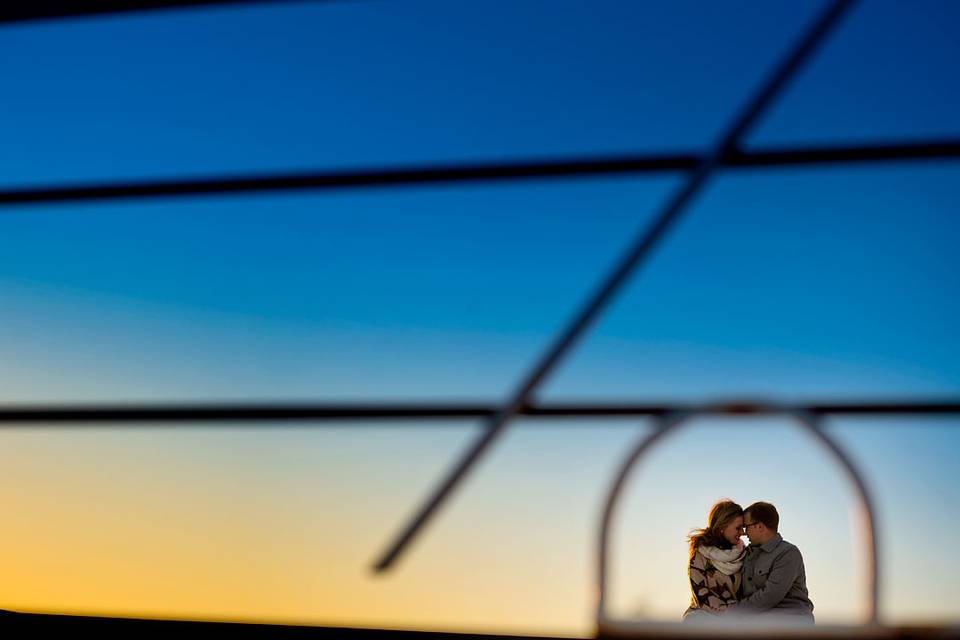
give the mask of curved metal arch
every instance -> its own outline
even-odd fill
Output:
[[[614,508],[629,474],[640,459],[671,432],[682,426],[692,418],[707,415],[769,414],[784,415],[794,418],[805,431],[828,450],[835,460],[845,471],[849,480],[856,488],[863,525],[863,539],[866,558],[867,610],[866,625],[877,625],[879,621],[879,578],[877,528],[871,495],[861,473],[847,454],[833,438],[823,430],[821,417],[802,409],[762,403],[749,404],[710,404],[697,408],[681,410],[658,417],[654,430],[640,439],[623,462],[608,492],[600,524],[598,544],[598,561],[596,577],[596,610],[598,630],[613,621],[606,614],[606,593],[609,532]]]

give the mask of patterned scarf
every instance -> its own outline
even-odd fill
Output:
[[[726,575],[732,575],[741,570],[745,553],[744,546],[734,547],[728,550],[723,550],[712,546],[702,545],[698,547],[699,552],[711,561],[711,563],[717,570]]]

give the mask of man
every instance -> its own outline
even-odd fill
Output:
[[[774,505],[764,502],[758,502],[749,506],[744,512],[744,531],[750,542],[743,565],[742,595],[737,603],[726,608],[723,613],[739,617],[762,618],[778,622],[814,624],[813,604],[808,595],[802,556],[798,548],[785,540],[778,532],[779,516]]]

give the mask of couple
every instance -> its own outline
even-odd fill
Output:
[[[724,500],[712,506],[706,528],[694,530],[690,536],[690,557],[688,572],[692,593],[692,603],[683,615],[684,622],[708,623],[727,620],[785,623],[814,624],[813,604],[808,596],[803,560],[799,548],[784,540],[778,532],[779,516],[774,505],[764,502],[754,503],[745,510],[732,501]],[[751,544],[746,548],[741,538],[745,534]]]

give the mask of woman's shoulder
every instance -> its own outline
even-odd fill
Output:
[[[700,543],[696,547],[696,553],[703,556],[708,558],[722,552],[722,549],[718,546],[706,543],[705,541]]]
[[[690,562],[691,566],[702,569],[706,569],[709,565],[709,561],[707,557],[701,552],[701,545],[697,545],[693,554]]]

